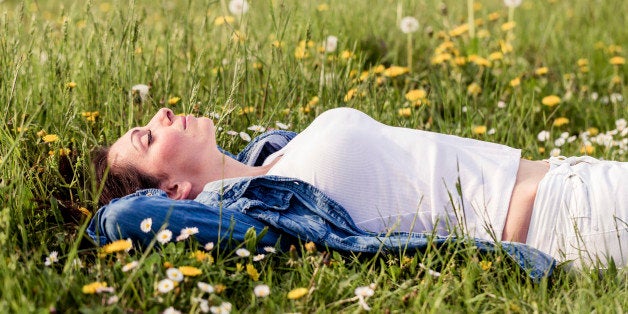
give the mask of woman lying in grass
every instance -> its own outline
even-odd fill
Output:
[[[96,150],[93,157],[98,179],[104,181],[100,202],[105,205],[115,198],[131,194],[100,209],[89,226],[88,233],[100,243],[129,237],[147,245],[158,231],[158,240],[168,243],[174,230],[180,239],[193,232],[199,240],[218,241],[229,236],[240,238],[251,227],[259,230],[269,228],[261,243],[272,246],[282,235],[287,240],[298,238],[336,249],[361,252],[375,251],[381,247],[422,247],[428,239],[442,241],[456,234],[471,238],[481,247],[502,241],[510,255],[529,255],[532,251],[517,243],[524,243],[561,261],[572,261],[575,266],[590,265],[605,267],[613,260],[620,268],[628,263],[628,163],[601,161],[589,157],[553,158],[543,161],[531,161],[520,158],[520,150],[498,144],[436,133],[384,125],[357,110],[346,108],[332,109],[320,115],[302,133],[271,131],[255,139],[236,157],[217,147],[213,122],[207,118],[176,116],[166,108],[159,111],[146,126],[133,128],[110,147]]]

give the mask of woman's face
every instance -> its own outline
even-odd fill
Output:
[[[217,153],[214,124],[210,119],[205,117],[197,118],[193,116],[176,116],[169,108],[161,108],[146,126],[132,128],[111,146],[108,157],[111,168],[117,165],[130,165],[135,167],[139,170],[153,176],[165,176],[169,179],[174,180],[179,177],[185,178],[200,173],[203,165],[207,165],[206,160]]]

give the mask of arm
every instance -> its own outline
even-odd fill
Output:
[[[254,228],[258,235],[267,225],[242,213],[222,208],[209,206],[190,200],[175,200],[169,199],[164,191],[155,189],[140,190],[135,193],[113,201],[99,210],[92,219],[86,233],[100,245],[116,240],[129,238],[145,246],[149,244],[162,227],[172,231],[172,242],[180,233],[181,229],[188,227],[198,227],[199,233],[195,237],[202,244],[210,242],[227,244],[231,240],[241,243],[248,228]],[[276,229],[271,228],[260,241],[259,246],[275,246],[281,235]],[[152,226],[149,232],[143,232],[140,227],[141,222],[147,218],[152,218]]]

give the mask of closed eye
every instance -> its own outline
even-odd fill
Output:
[[[147,135],[147,146],[148,146],[153,142],[153,138],[151,130],[148,130]]]

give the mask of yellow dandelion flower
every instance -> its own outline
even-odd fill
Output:
[[[357,75],[357,71],[356,69],[352,69],[349,73],[349,77],[352,78],[353,78]]]
[[[44,130],[41,130],[39,131],[35,134],[39,137],[43,137],[48,133]]]
[[[238,30],[235,30],[232,35],[232,40],[235,42],[243,43],[246,39],[246,35]]]
[[[168,100],[168,104],[170,105],[174,105],[178,103],[181,99],[180,97],[172,97]]]
[[[547,67],[542,67],[535,69],[534,73],[537,75],[541,76],[547,74],[549,70]]]
[[[580,68],[579,66],[579,71],[582,73],[588,73],[589,71],[589,67],[587,66],[581,66]]]
[[[372,69],[373,73],[378,74],[380,74],[384,72],[385,70],[386,69],[384,65],[378,65],[376,66]]]
[[[454,43],[448,40],[440,44],[435,50],[435,54],[438,54],[443,53],[454,48],[456,48],[455,47]]]
[[[255,107],[251,106],[248,106],[241,108],[238,112],[239,115],[247,114],[256,112],[255,111]]]
[[[271,45],[276,48],[282,48],[284,45],[283,41],[275,40],[271,42]]]
[[[491,65],[490,61],[485,58],[476,55],[472,55],[468,57],[469,61],[474,63],[480,66],[490,67]]]
[[[460,36],[466,33],[469,29],[469,25],[466,23],[456,27],[450,31],[449,32],[449,36],[454,37]]]
[[[131,249],[133,243],[129,240],[117,240],[115,241],[110,243],[102,247],[100,251],[101,253],[108,254],[117,252],[124,251]]]
[[[510,79],[509,85],[512,87],[516,87],[520,85],[521,81],[522,80],[518,77],[515,78],[511,80]]]
[[[580,153],[589,155],[594,153],[595,151],[595,147],[589,144],[585,145],[583,145],[580,150]]]
[[[481,135],[486,133],[487,131],[487,126],[483,125],[478,125],[480,126],[474,126],[472,129],[472,133],[476,135]]]
[[[179,271],[185,276],[190,277],[194,277],[202,274],[202,271],[198,268],[191,266],[182,266],[178,267]]]
[[[455,57],[453,60],[454,64],[459,65],[457,66],[461,66],[467,63],[467,58],[463,57]]]
[[[616,57],[613,57],[609,60],[610,64],[615,65],[624,65],[625,63],[625,58],[618,56],[614,56]]]
[[[491,269],[492,265],[492,262],[490,261],[483,261],[485,260],[481,261],[480,260],[479,264],[483,271],[487,271]]]
[[[615,85],[621,84],[622,80],[620,76],[618,75],[613,75],[613,77],[611,78],[611,82],[614,86]]]
[[[309,54],[306,50],[306,48],[301,46],[297,46],[295,49],[294,55],[296,59],[303,59],[309,56]]]
[[[214,288],[214,292],[217,294],[219,294],[225,291],[227,287],[225,285],[221,284],[217,284],[213,286]]]
[[[474,82],[475,83],[471,83],[467,88],[467,93],[470,95],[475,96],[479,95],[482,91],[482,89],[480,85]]]
[[[480,38],[486,38],[490,37],[490,33],[489,31],[485,29],[480,29],[476,34],[477,37]]]
[[[246,267],[246,271],[250,278],[254,281],[258,281],[260,275],[256,268],[251,264],[247,264]]]
[[[488,58],[490,61],[494,61],[503,59],[503,53],[501,52],[494,52],[490,54]]]
[[[623,48],[621,46],[612,44],[607,47],[607,49],[608,53],[613,54],[617,54],[622,52],[623,50]]]
[[[504,31],[508,31],[514,29],[516,25],[516,22],[512,21],[508,22],[507,22],[501,25],[501,30]]]
[[[42,137],[42,140],[46,143],[50,143],[55,142],[59,140],[59,136],[55,134],[47,134]]]
[[[354,88],[348,91],[344,98],[345,103],[346,102],[354,98],[355,94],[356,94],[357,90],[358,89]]]
[[[135,48],[134,52],[136,55],[142,54],[143,50],[142,47],[136,47],[136,50]]]
[[[559,127],[569,123],[569,119],[565,117],[559,117],[555,119],[553,123],[553,126]]]
[[[53,150],[49,150],[48,155],[50,156],[54,156],[55,155],[55,151]]]
[[[225,24],[231,24],[235,21],[234,17],[230,16],[218,16],[214,21],[214,25],[217,26],[219,26]]]
[[[254,62],[253,64],[253,68],[257,69],[258,70],[262,70],[263,68],[263,64],[260,62]]]
[[[171,268],[175,266],[170,262],[166,261],[165,261],[163,264],[164,267],[167,268]]]
[[[396,77],[404,74],[409,73],[409,69],[406,67],[396,66],[392,66],[384,70],[383,75],[389,77]]]
[[[107,287],[107,283],[105,282],[94,282],[83,286],[82,288],[82,292],[85,294],[94,294],[98,292],[102,289]]]
[[[500,16],[501,16],[499,12],[493,12],[488,15],[488,20],[490,21],[494,21],[500,18]]]
[[[538,147],[538,152],[541,154],[545,153],[545,151],[546,151],[544,147]]]
[[[577,65],[580,67],[588,66],[589,64],[589,63],[588,59],[585,58],[581,58],[577,60]]]
[[[427,95],[427,92],[423,89],[416,89],[408,91],[405,95],[405,97],[408,101],[415,102],[422,99],[425,99]]]
[[[447,53],[440,53],[431,58],[430,62],[435,65],[438,64],[444,63],[446,61],[451,60],[452,56],[451,54]]]
[[[354,54],[351,51],[345,50],[341,52],[340,57],[345,60],[352,58]]]
[[[555,95],[550,95],[545,97],[544,97],[541,102],[542,104],[550,107],[558,105],[561,101],[561,98]]]
[[[317,96],[312,97],[308,102],[307,105],[310,106],[314,106],[318,104],[319,102],[319,97]]]
[[[328,11],[329,9],[329,5],[325,3],[324,3],[317,5],[317,11],[321,12],[324,11]]]
[[[301,288],[296,288],[287,293],[287,297],[288,299],[293,300],[299,299],[306,295],[308,293],[308,289],[307,288],[299,287]]]
[[[506,54],[513,51],[513,47],[509,42],[501,41],[500,42],[500,48],[502,52],[502,53]]]
[[[587,127],[587,132],[588,132],[590,136],[595,136],[599,134],[599,129],[598,129],[595,127],[589,127],[588,129]]]
[[[78,210],[80,212],[86,216],[91,216],[91,213],[87,208],[83,207],[79,207]]]
[[[72,89],[76,87],[77,85],[77,83],[72,81],[67,83],[66,84],[65,86],[70,89]]]
[[[315,253],[316,251],[316,247],[315,243],[310,241],[311,242],[307,242],[304,246],[307,252],[310,253]]]
[[[406,108],[402,108],[398,109],[398,115],[405,118],[410,117],[412,112],[411,109],[412,108],[407,107]]]

